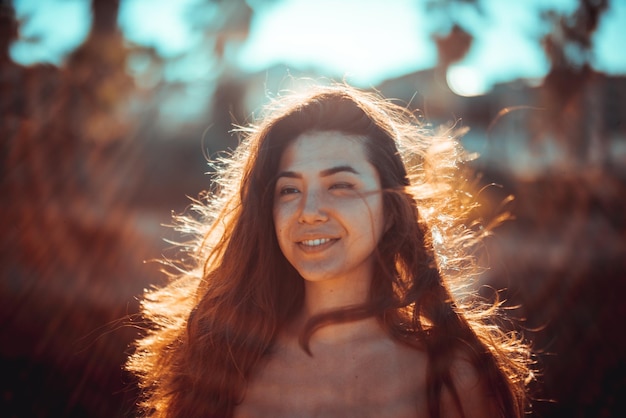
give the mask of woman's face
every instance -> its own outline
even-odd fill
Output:
[[[371,279],[374,252],[384,231],[383,203],[379,175],[374,166],[368,161],[362,138],[332,131],[328,132],[308,132],[298,137],[285,149],[280,162],[274,198],[273,216],[277,238],[283,254],[306,281],[317,281],[340,279]]]

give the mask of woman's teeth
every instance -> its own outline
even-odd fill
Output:
[[[319,246],[323,244],[327,243],[331,241],[331,239],[326,238],[322,239],[306,240],[302,241],[302,244],[306,246]]]

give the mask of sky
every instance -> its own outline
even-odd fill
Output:
[[[576,8],[577,0],[529,0],[521,1],[481,0],[485,12],[481,15],[472,7],[456,7],[447,11],[447,15],[440,10],[426,13],[425,0],[278,0],[270,2],[248,0],[254,11],[248,39],[227,51],[226,59],[245,74],[261,71],[280,63],[302,70],[312,69],[325,76],[345,79],[358,86],[374,86],[387,79],[434,67],[436,60],[436,50],[431,36],[449,31],[451,16],[475,37],[472,47],[464,59],[451,67],[448,73],[448,84],[457,94],[470,96],[486,93],[494,84],[520,79],[539,80],[550,70],[547,58],[539,46],[539,40],[552,29],[539,19],[539,12],[549,10],[570,13]],[[220,22],[203,0],[121,0],[119,25],[127,40],[136,44],[153,47],[165,58],[180,58],[166,69],[166,80],[192,81],[207,76],[203,68],[210,67],[212,57],[201,33],[193,28],[191,16],[202,10],[204,19]],[[10,53],[15,61],[25,65],[41,62],[61,64],[65,56],[83,42],[89,30],[91,20],[88,0],[13,0],[18,18],[23,19],[20,29],[20,39],[12,45]],[[613,0],[594,37],[592,65],[598,70],[611,74],[626,74],[626,54],[619,53],[626,38],[626,1]]]

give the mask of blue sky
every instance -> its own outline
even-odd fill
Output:
[[[335,78],[345,78],[354,84],[364,86],[375,85],[385,79],[433,67],[436,61],[436,51],[431,37],[433,33],[444,33],[448,28],[449,22],[442,13],[425,13],[425,1],[405,0],[283,0],[267,3],[249,0],[254,11],[250,34],[247,40],[228,51],[226,59],[243,72],[261,71],[279,62],[300,69],[315,69],[322,75]],[[472,7],[457,7],[449,12],[474,36],[474,43],[466,57],[449,71],[448,83],[458,94],[471,95],[485,93],[494,83],[523,78],[532,80],[542,78],[549,69],[549,64],[537,41],[551,29],[539,20],[539,12],[543,10],[570,12],[576,8],[577,0],[531,0],[519,1],[481,0],[485,13],[479,16]],[[202,0],[121,0],[119,24],[126,38],[136,44],[153,46],[164,58],[187,57],[169,70],[169,78],[183,80],[192,80],[203,77],[202,67],[211,65],[202,34],[191,26],[188,12],[197,10]],[[28,17],[20,28],[21,39],[10,48],[13,59],[26,65],[38,62],[62,63],[63,58],[85,39],[90,25],[89,1],[85,0],[14,0],[18,18]],[[604,16],[594,39],[593,67],[611,74],[626,74],[626,54],[615,52],[622,49],[626,33],[626,1],[612,0],[610,9]],[[211,13],[210,8],[204,7],[202,13]]]

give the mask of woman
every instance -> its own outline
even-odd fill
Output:
[[[146,396],[144,406],[148,415],[179,417],[323,416],[432,417],[521,417],[527,406],[525,385],[531,380],[528,348],[518,339],[493,325],[497,309],[451,293],[454,285],[470,280],[476,269],[470,257],[461,254],[475,243],[476,235],[462,225],[463,216],[472,209],[457,185],[462,182],[457,166],[463,154],[454,137],[430,135],[410,112],[376,96],[344,86],[330,86],[280,100],[259,126],[243,130],[247,135],[230,160],[221,167],[216,189],[206,202],[195,206],[202,215],[201,220],[182,219],[185,230],[199,237],[186,247],[193,260],[177,267],[179,272],[166,287],[148,292],[143,303],[144,316],[154,323],[129,361],[128,368],[139,375]]]

